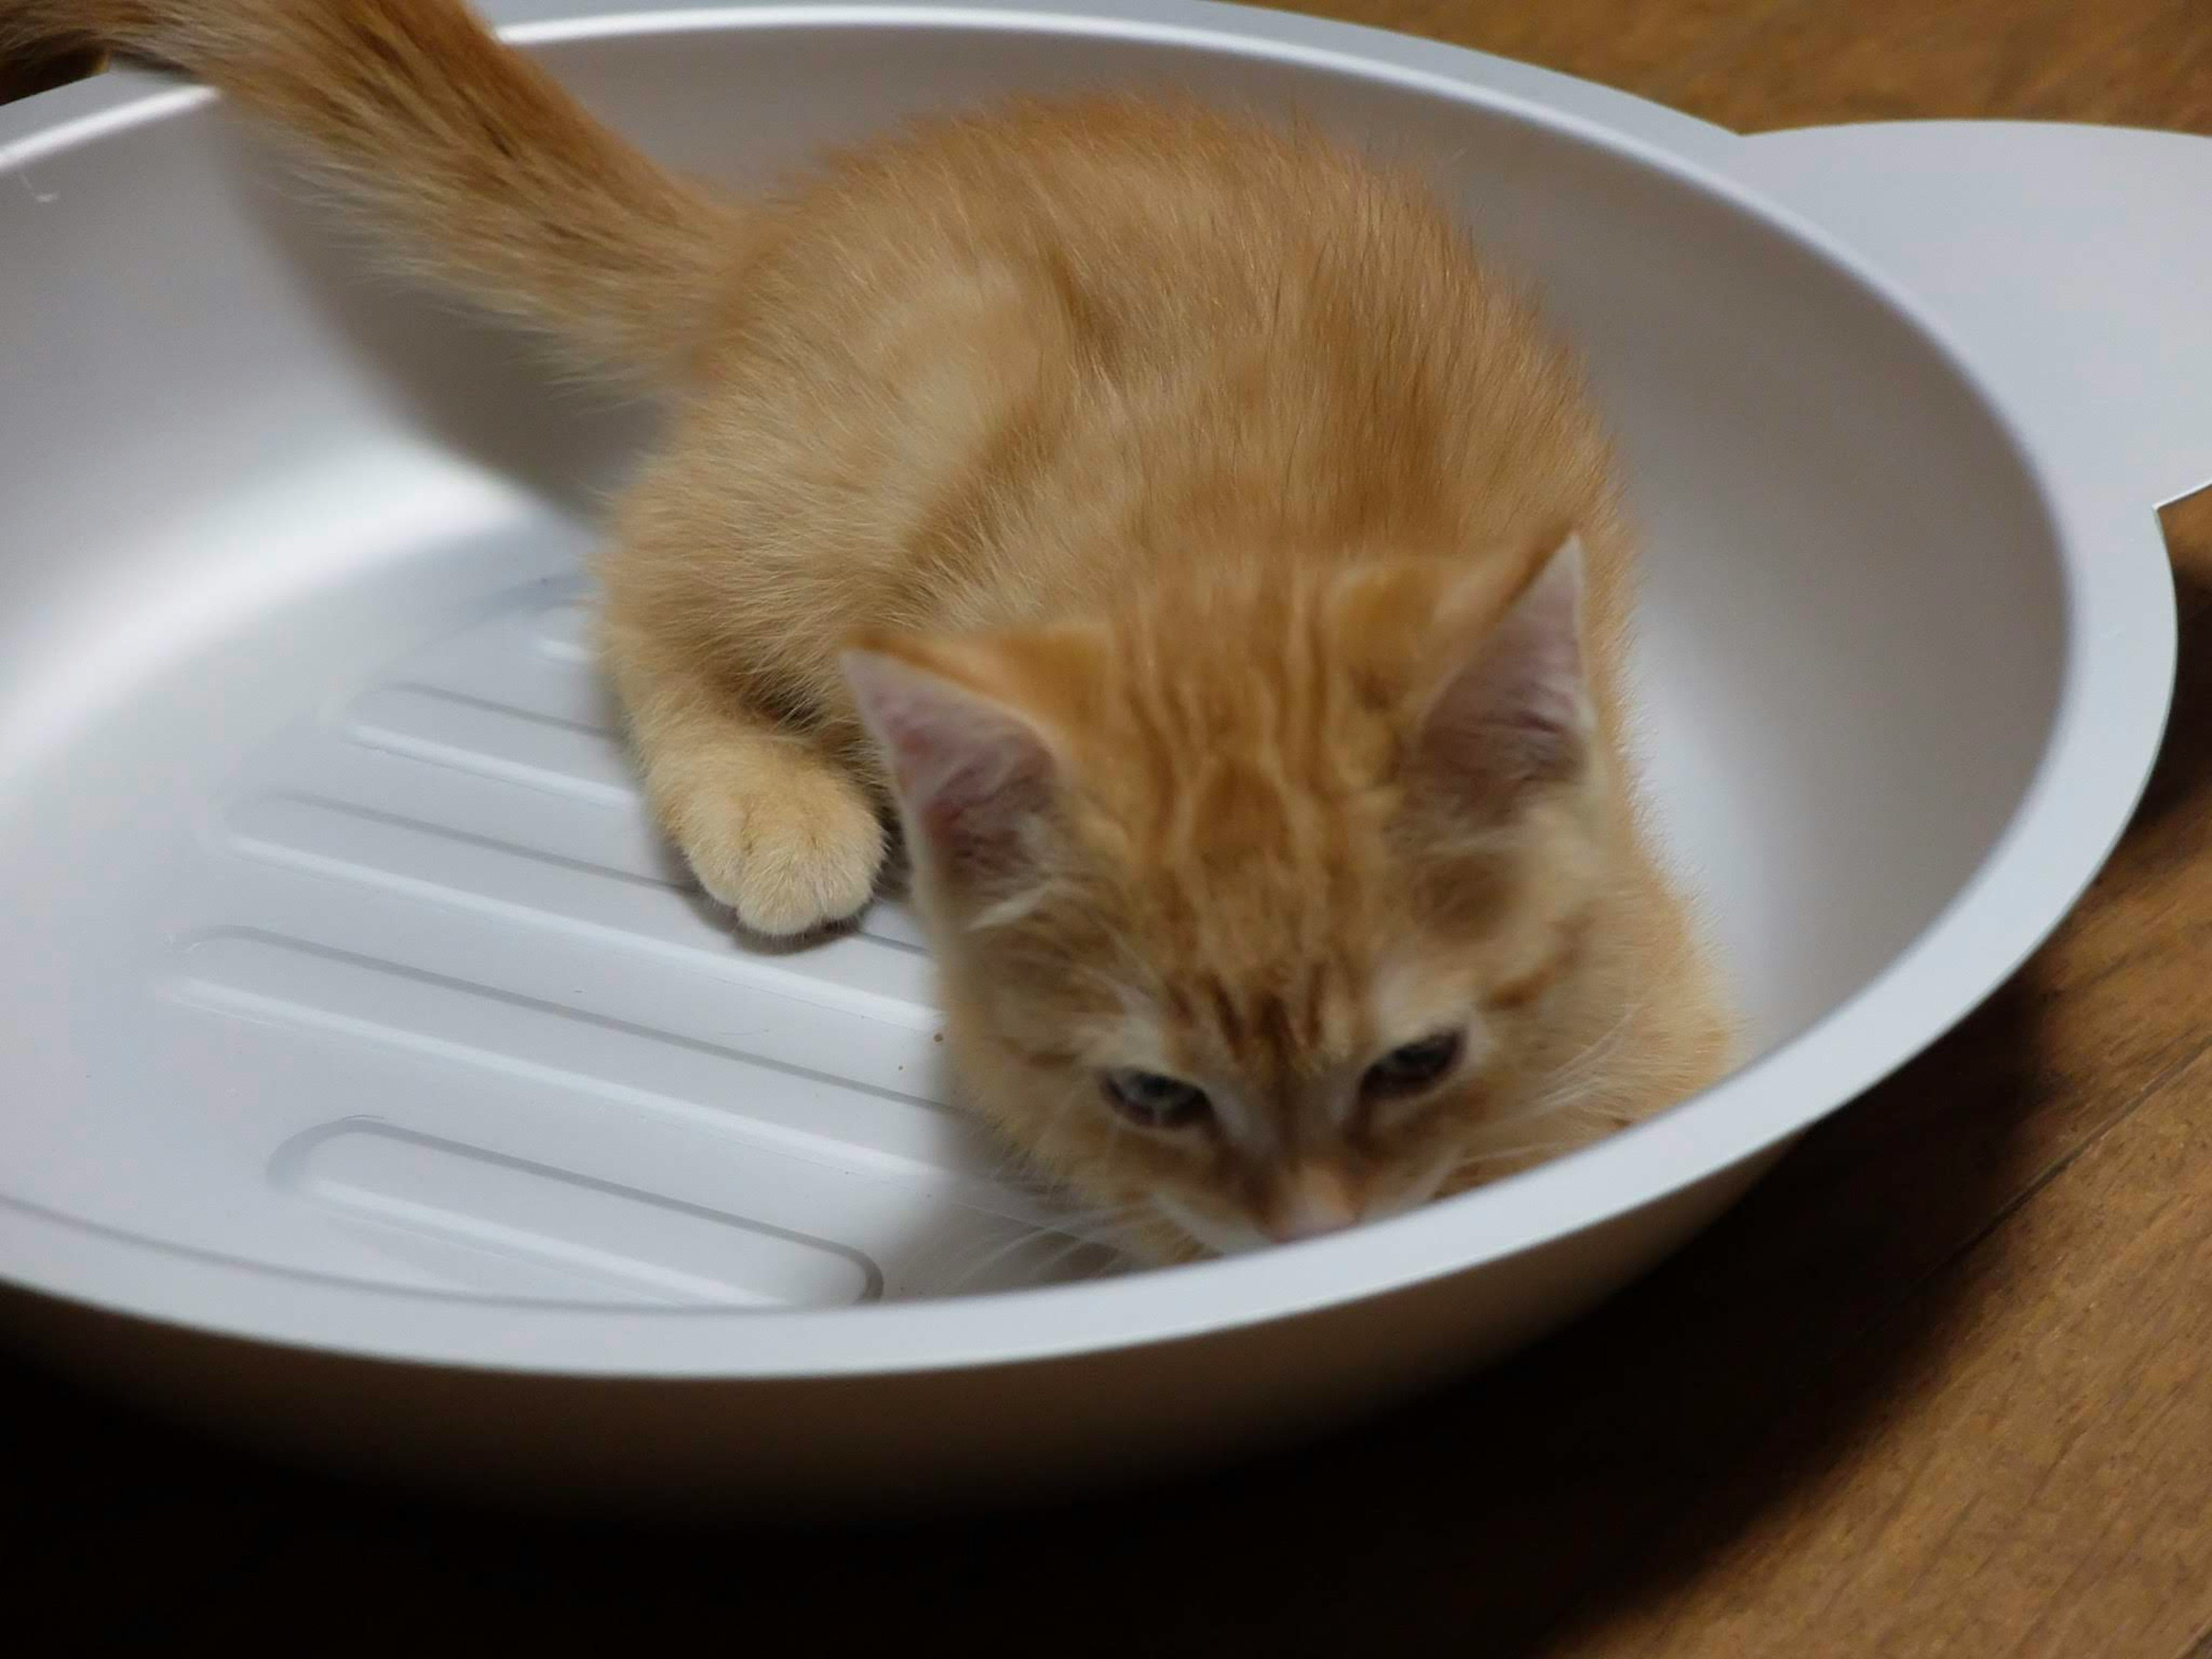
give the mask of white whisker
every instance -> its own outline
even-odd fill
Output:
[[[985,1250],[948,1281],[947,1289],[957,1291],[969,1289],[988,1270],[1017,1257],[1024,1249],[1051,1235],[1024,1230]]]

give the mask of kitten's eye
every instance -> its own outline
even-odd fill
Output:
[[[1442,1032],[1397,1048],[1372,1064],[1362,1077],[1361,1094],[1367,1098],[1387,1097],[1408,1094],[1434,1084],[1446,1075],[1458,1061],[1463,1048],[1463,1035],[1459,1031]]]
[[[1102,1079],[1104,1092],[1112,1106],[1124,1116],[1142,1126],[1155,1128],[1184,1127],[1200,1122],[1211,1114],[1211,1103],[1204,1090],[1177,1079],[1127,1067],[1105,1073]]]

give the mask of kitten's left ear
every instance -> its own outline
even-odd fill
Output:
[[[965,648],[878,636],[842,653],[841,662],[861,719],[884,752],[916,848],[943,874],[959,882],[1010,873],[1021,862],[1026,824],[1048,802],[1057,772],[1055,756],[1042,728],[1002,695],[994,695],[995,675],[980,645]]]
[[[1457,656],[1429,701],[1421,727],[1422,748],[1428,757],[1453,775],[1493,791],[1577,776],[1587,757],[1595,724],[1583,643],[1584,558],[1579,538],[1571,534],[1549,554],[1516,597],[1498,611],[1494,593],[1472,583],[1466,595],[1447,595],[1438,612],[1447,641]]]

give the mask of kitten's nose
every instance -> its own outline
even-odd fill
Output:
[[[1285,1178],[1268,1220],[1267,1233],[1278,1242],[1291,1242],[1310,1238],[1346,1228],[1359,1219],[1359,1209],[1343,1178],[1327,1167],[1305,1166],[1293,1171]]]

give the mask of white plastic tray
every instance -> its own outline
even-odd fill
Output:
[[[673,12],[541,1],[491,7],[601,112],[669,161],[740,185],[903,113],[1009,90],[1171,83],[1321,118],[1431,162],[1497,253],[1540,283],[1620,431],[1649,556],[1639,673],[1665,829],[1711,904],[1750,1002],[1760,1057],[1735,1078],[1657,1121],[1515,1181],[1352,1235],[1188,1269],[1092,1279],[1104,1258],[992,1176],[998,1158],[945,1104],[926,957],[895,906],[855,936],[804,954],[747,955],[684,889],[640,809],[577,628],[591,505],[637,440],[637,418],[545,381],[518,342],[387,284],[200,92],[118,75],[0,111],[0,883],[10,948],[0,957],[0,1266],[24,1337],[180,1412],[356,1467],[551,1491],[795,1496],[832,1506],[1131,1474],[1328,1419],[1506,1349],[1590,1304],[1707,1221],[1800,1133],[1948,1029],[2040,941],[2097,869],[2155,751],[2172,666],[2172,598],[2154,507],[2212,476],[2212,143],[2152,134],[2012,125],[1876,126],[1743,139],[1608,91],[1437,46],[1281,15],[1149,0],[1102,18],[976,7],[742,8]]]

